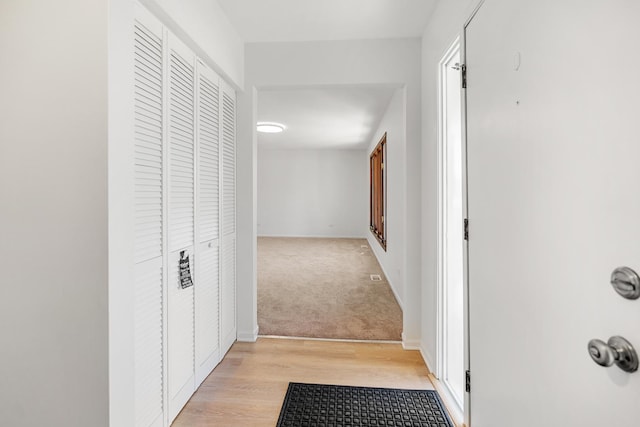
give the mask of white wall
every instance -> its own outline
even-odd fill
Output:
[[[6,0],[0,3],[0,51],[2,55],[0,75],[0,269],[2,273],[0,303],[0,404],[1,424],[9,426],[108,426],[108,378],[107,192],[107,39],[108,1],[63,0],[54,2],[27,0]]]
[[[128,0],[110,0],[109,13],[109,67],[108,71],[109,85],[108,173],[109,263],[109,402],[110,427],[129,425],[134,416],[134,330],[131,326],[134,321],[134,299],[131,294],[133,283],[133,266],[131,262],[133,258],[134,215],[133,202],[133,135],[134,105],[132,86],[135,80],[131,71],[134,65],[131,32],[134,10],[134,3]]]
[[[368,185],[366,165],[362,160],[365,151],[357,150],[302,150],[258,149],[258,222],[257,227],[258,235],[267,236],[351,237],[364,237],[364,232],[368,219]]]
[[[420,184],[421,86],[420,65],[420,39],[381,40],[249,44],[245,45],[246,77],[245,83],[246,91],[238,98],[238,254],[238,318],[239,338],[251,340],[257,330],[256,301],[256,240],[257,230],[256,199],[257,179],[255,168],[257,150],[255,130],[257,94],[257,88],[280,86],[310,87],[322,85],[394,84],[405,88],[406,132],[404,189],[406,193],[402,204],[406,206],[406,218],[403,226],[411,231],[400,245],[405,247],[406,256],[400,279],[404,292],[404,345],[418,346],[420,337]]]
[[[132,210],[132,142],[133,132],[132,49],[133,1],[123,0],[40,2],[28,0],[8,0],[0,3],[0,50],[3,54],[0,70],[0,176],[0,264],[3,274],[0,302],[0,335],[4,339],[0,353],[0,411],[3,424],[14,426],[121,426],[133,424],[133,311],[131,294]],[[167,0],[145,1],[178,33],[188,36],[192,45],[199,44],[197,51],[239,88],[244,78],[244,46],[215,1],[181,2]]]
[[[387,245],[385,251],[375,237],[368,229],[368,222],[367,220],[366,236],[401,306],[404,306],[404,290],[402,278],[405,256],[405,222],[406,210],[403,202],[405,193],[404,178],[406,167],[405,148],[406,144],[405,127],[405,94],[404,89],[398,89],[391,100],[366,153],[364,161],[367,166],[367,182],[369,178],[369,155],[377,145],[383,134],[387,132],[385,165],[386,181],[386,204],[385,221]]]
[[[224,78],[238,89],[242,90],[244,86],[244,43],[216,0],[139,0],[144,5],[163,21],[167,27]]]
[[[421,193],[423,227],[421,243],[422,252],[422,300],[421,304],[422,320],[421,349],[430,367],[435,368],[435,358],[437,327],[436,313],[437,309],[437,241],[438,161],[437,157],[438,131],[438,65],[446,51],[461,32],[464,23],[479,0],[441,0],[437,4],[428,24],[422,39],[422,154],[421,165],[423,186]]]

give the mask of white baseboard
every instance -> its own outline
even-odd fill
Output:
[[[252,332],[244,332],[238,331],[237,340],[237,341],[242,342],[256,342],[256,341],[258,337],[259,327],[258,328],[257,324]]]
[[[394,296],[402,311],[404,311],[404,307],[402,299],[399,296],[396,287],[392,282],[389,275],[385,269],[384,265],[380,260],[375,250],[371,249],[371,251],[376,259],[385,276],[386,280],[390,287]],[[371,246],[371,242],[367,239],[368,244]]]
[[[366,239],[366,237],[361,235],[357,236],[332,235],[292,235],[270,234],[258,234],[257,237],[263,237],[286,238],[316,238],[339,239]]]
[[[389,279],[389,277],[386,272],[384,272],[384,268],[382,268],[382,264],[379,263],[383,271],[385,275],[396,300],[402,311],[404,311],[404,307],[402,299],[400,299],[395,286],[393,285]]]
[[[421,342],[419,339],[415,339],[411,340],[407,339],[405,334],[403,331],[402,336],[402,343],[403,349],[408,350],[420,350],[421,346]]]
[[[435,360],[432,356],[430,352],[428,352],[422,344],[419,349],[424,362],[431,373],[435,375]]]
[[[349,339],[327,338],[319,338],[301,337],[289,336],[267,335],[260,335],[259,338],[273,339],[292,340],[312,341],[333,342],[361,343],[378,344],[401,344],[401,341],[385,340],[367,340]]]

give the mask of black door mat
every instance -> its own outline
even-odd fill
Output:
[[[437,392],[432,390],[413,390],[359,387],[295,383],[290,382],[276,427],[372,427],[376,426],[397,427],[453,427],[452,423]]]

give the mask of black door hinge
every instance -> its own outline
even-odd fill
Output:
[[[464,240],[467,241],[469,240],[469,221],[466,217],[464,220]]]
[[[471,390],[471,383],[470,372],[468,369],[465,373],[465,377],[466,381],[465,389],[468,394]]]
[[[465,64],[462,64],[461,67],[461,78],[462,88],[467,88],[467,68]]]

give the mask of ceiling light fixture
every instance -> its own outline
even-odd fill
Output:
[[[282,132],[285,128],[285,126],[281,124],[273,122],[258,122],[257,125],[257,130],[258,132],[267,133],[278,133]]]

